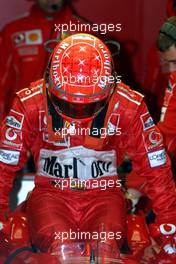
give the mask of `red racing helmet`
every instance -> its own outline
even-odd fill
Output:
[[[65,117],[73,119],[79,119],[84,120],[91,119],[103,109],[113,92],[115,82],[112,57],[110,52],[106,45],[99,39],[93,35],[85,34],[76,34],[68,37],[59,43],[55,48],[52,54],[49,67],[48,82],[48,94],[57,112]]]

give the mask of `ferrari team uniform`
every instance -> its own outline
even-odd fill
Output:
[[[71,229],[74,233],[79,231],[100,232],[113,232],[117,242],[121,243],[125,235],[125,206],[124,197],[120,187],[120,183],[116,168],[121,164],[126,153],[132,158],[133,168],[146,182],[146,193],[153,202],[153,207],[159,223],[175,222],[176,216],[176,200],[174,184],[170,170],[170,161],[164,149],[161,135],[154,123],[143,101],[143,96],[122,83],[117,85],[113,94],[108,104],[93,120],[86,123],[70,123],[57,114],[50,100],[47,101],[50,116],[46,111],[46,98],[43,92],[43,79],[31,84],[30,88],[26,88],[18,92],[11,109],[2,126],[0,152],[0,209],[2,213],[8,210],[8,195],[12,188],[12,184],[15,173],[24,166],[27,158],[27,150],[31,149],[37,169],[35,180],[35,188],[27,201],[27,214],[29,218],[30,233],[33,243],[43,251],[54,252],[60,242],[61,234],[66,231],[69,235]],[[49,138],[48,115],[52,120],[52,129],[57,139],[53,141]],[[121,239],[115,235],[118,231],[121,235]],[[65,241],[72,240],[68,236]],[[80,236],[75,238],[79,240]]]
[[[144,87],[144,92],[146,95],[147,104],[149,107],[150,112],[152,116],[155,120],[155,122],[158,122],[160,117],[161,109],[163,105],[165,90],[165,88],[167,85],[171,71],[169,68],[167,63],[164,63],[160,61],[160,54],[158,50],[155,46],[152,46],[149,52],[147,61],[143,87]]]
[[[172,71],[169,67],[168,63],[166,62],[162,62],[160,59],[160,53],[156,46],[156,42],[150,49],[147,58],[144,80],[143,88],[146,95],[147,103],[148,103],[150,112],[155,119],[155,122],[158,122],[160,118],[161,111],[162,105],[163,107],[164,99],[165,89],[168,83],[170,74],[172,73]],[[176,15],[175,6],[176,6],[176,2],[173,0],[167,0],[166,9],[166,14],[168,18]]]
[[[176,109],[175,105],[176,99],[176,74],[175,72],[170,75],[170,76],[167,88],[165,92],[164,104],[163,105],[161,112],[160,123],[159,121],[158,126],[164,138],[164,142],[168,152],[171,157],[174,157],[176,153],[176,147],[175,149],[176,141]]]
[[[77,24],[78,20],[72,13],[69,7],[65,7],[60,11],[50,16],[43,11],[35,4],[31,9],[30,13],[5,26],[0,35],[0,111],[0,119],[6,115],[10,109],[15,93],[21,89],[28,86],[31,82],[43,77],[44,70],[47,64],[50,53],[45,50],[44,45],[48,40],[61,38],[61,30],[59,30],[59,25],[72,23]]]

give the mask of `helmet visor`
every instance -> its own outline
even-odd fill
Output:
[[[93,116],[96,114],[105,107],[107,100],[107,98],[97,102],[87,103],[89,104],[74,103],[66,101],[56,97],[55,95],[51,94],[50,93],[50,98],[57,112],[61,113],[62,114],[71,118],[80,119],[88,118]]]

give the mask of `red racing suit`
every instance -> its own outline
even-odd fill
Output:
[[[143,96],[122,83],[118,84],[107,106],[93,120],[83,124],[68,123],[53,110],[51,103],[48,109],[52,114],[52,124],[58,140],[51,142],[48,132],[48,121],[46,117],[46,98],[42,92],[43,80],[31,84],[31,88],[26,88],[18,92],[9,114],[3,122],[1,133],[0,156],[0,208],[3,213],[8,209],[8,195],[12,188],[12,184],[15,172],[24,166],[27,158],[27,150],[31,149],[37,169],[35,180],[35,188],[27,201],[27,213],[29,218],[30,230],[33,243],[42,250],[51,252],[55,251],[60,241],[60,232],[66,232],[82,230],[91,232],[110,231],[115,233],[120,232],[122,238],[119,243],[123,240],[125,233],[125,207],[123,195],[121,191],[116,167],[121,164],[126,153],[131,157],[134,169],[147,183],[147,194],[153,202],[153,207],[159,223],[176,221],[176,201],[175,188],[170,169],[169,159],[163,147],[161,135],[150,116],[143,100]],[[67,127],[69,133],[63,136],[61,132],[63,127]],[[81,132],[80,128],[89,128],[88,133]],[[84,181],[84,187],[79,185]],[[66,185],[69,181],[72,184]]]
[[[161,112],[160,123],[159,121],[158,126],[163,135],[164,139],[164,142],[168,152],[171,157],[174,157],[176,153],[176,106],[176,72],[175,72],[170,75],[170,76],[167,88],[165,91],[165,95],[164,102]]]
[[[68,6],[65,7],[60,11],[51,16],[48,15],[35,4],[31,9],[30,13],[6,25],[2,31],[0,37],[0,71],[0,119],[3,119],[3,113],[6,115],[10,109],[15,92],[27,86],[31,82],[43,77],[43,74],[50,54],[44,49],[44,43],[51,39],[60,39],[61,33],[57,27],[60,24],[69,24],[70,21],[77,24],[79,20],[72,13],[72,12]]]

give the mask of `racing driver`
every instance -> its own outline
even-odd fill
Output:
[[[26,202],[26,212],[29,219],[31,242],[43,252],[57,254],[62,241],[59,235],[65,232],[70,233],[70,229],[77,234],[81,231],[92,234],[104,232],[108,234],[103,244],[106,252],[112,256],[118,255],[118,249],[121,245],[125,237],[125,205],[124,196],[120,187],[120,180],[117,173],[117,168],[122,162],[126,153],[131,157],[134,170],[147,181],[147,194],[153,203],[153,209],[156,214],[163,248],[169,245],[173,253],[172,238],[168,234],[173,234],[176,218],[176,202],[175,187],[170,169],[170,162],[162,142],[162,138],[158,129],[154,124],[141,95],[122,83],[117,83],[111,54],[106,45],[95,36],[87,34],[75,34],[58,43],[51,55],[44,78],[32,83],[29,87],[17,92],[13,105],[8,115],[3,122],[1,131],[0,162],[0,205],[1,215],[8,215],[9,209],[9,197],[15,172],[23,167],[27,158],[27,150],[31,149],[36,165],[37,171],[35,179],[35,187]],[[91,235],[92,248],[95,246],[95,241]],[[69,235],[64,243],[72,241]],[[97,236],[96,241],[101,242],[101,238]]]

